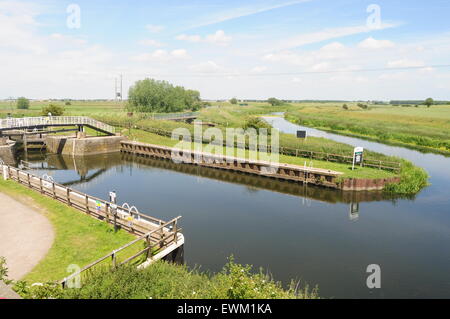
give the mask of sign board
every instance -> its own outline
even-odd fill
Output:
[[[297,138],[304,138],[304,140],[307,136],[307,132],[305,131],[297,131]]]
[[[363,160],[363,156],[364,148],[362,147],[356,147],[354,150],[353,160],[353,164],[352,169],[354,169],[355,164],[359,164],[362,165]]]

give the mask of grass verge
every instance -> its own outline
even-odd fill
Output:
[[[34,208],[48,218],[54,227],[55,235],[54,243],[46,255],[33,270],[22,279],[28,282],[47,282],[60,280],[69,274],[66,270],[68,266],[74,264],[82,267],[100,258],[134,239],[135,237],[125,231],[121,230],[115,232],[112,226],[88,216],[83,213],[60,202],[42,195],[19,184],[13,181],[8,181],[0,180],[0,191]]]

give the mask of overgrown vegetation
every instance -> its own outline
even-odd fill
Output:
[[[216,274],[208,274],[195,269],[191,270],[185,265],[170,264],[163,261],[159,261],[144,269],[138,270],[136,266],[125,265],[112,270],[107,268],[98,269],[91,273],[80,288],[72,288],[62,289],[60,285],[51,282],[40,285],[30,285],[25,281],[12,282],[7,279],[7,269],[5,260],[0,257],[0,279],[14,286],[14,290],[26,299],[46,299],[50,298],[67,299],[215,299],[319,299],[317,287],[311,289],[308,285],[301,286],[299,282],[292,282],[286,290],[282,285],[261,269],[257,272],[253,272],[253,267],[249,265],[242,265],[235,263],[232,256],[222,271]]]
[[[143,80],[137,81],[134,85],[130,87],[128,97],[128,109],[132,111],[147,112],[179,112],[187,109],[194,110],[198,110],[202,105],[199,92],[194,90],[187,90],[183,87],[179,86],[174,86],[166,81],[160,81],[148,78]]]

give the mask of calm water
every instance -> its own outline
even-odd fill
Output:
[[[346,298],[411,298],[450,297],[450,159],[439,155],[419,153],[415,151],[307,129],[309,135],[318,135],[385,153],[404,157],[423,167],[430,173],[432,185],[412,199],[388,198],[380,193],[348,193],[311,186],[305,187],[292,183],[187,165],[177,165],[165,160],[146,159],[122,154],[77,158],[50,155],[45,158],[35,158],[32,162],[46,167],[35,173],[49,173],[57,181],[106,200],[109,190],[117,190],[119,203],[127,202],[137,206],[143,212],[166,220],[181,215],[186,241],[185,253],[186,261],[191,266],[200,265],[203,270],[219,271],[226,262],[226,258],[233,254],[238,262],[251,264],[269,270],[276,279],[288,283],[290,279],[299,279],[312,285],[318,285],[320,294],[325,297]],[[380,264],[382,273],[382,288],[374,291],[366,288],[366,267],[370,264]],[[266,118],[276,127],[285,132],[294,133],[299,127],[279,118]],[[350,213],[351,203],[359,203],[359,212]]]

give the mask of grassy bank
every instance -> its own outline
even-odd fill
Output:
[[[304,105],[295,110],[288,110],[285,117],[290,121],[298,124],[334,132],[373,140],[385,143],[410,147],[421,150],[430,151],[446,154],[450,154],[450,106],[446,105],[433,106],[429,108],[424,106],[414,107],[388,106],[372,106],[366,110],[356,107],[345,110],[339,106],[326,106]]]
[[[82,267],[100,258],[121,246],[136,238],[122,229],[115,233],[112,226],[91,217],[60,202],[42,195],[19,184],[13,181],[8,181],[0,180],[0,191],[34,208],[48,218],[54,227],[55,237],[54,242],[48,253],[30,273],[25,276],[24,280],[31,283],[36,282],[43,282],[61,280],[69,274],[65,271],[69,265],[75,264]]]
[[[103,268],[92,272],[81,288],[63,289],[58,285],[48,283],[43,286],[32,286],[16,283],[14,289],[27,299],[45,299],[49,298],[64,299],[315,299],[319,298],[317,287],[310,289],[308,285],[292,282],[287,289],[261,270],[259,272],[253,271],[252,266],[236,264],[232,258],[218,274],[210,274],[183,266],[159,261],[144,269],[140,270],[132,266],[122,266],[113,270]],[[3,266],[0,259],[0,280],[7,280],[4,275],[7,271]]]
[[[387,178],[396,176],[396,174],[392,172],[371,168],[364,167],[362,168],[357,168],[354,172],[351,168],[351,165],[331,162],[315,160],[311,161],[309,158],[305,158],[292,156],[280,155],[279,158],[280,163],[290,164],[303,166],[306,162],[309,167],[310,162],[313,167],[336,171],[344,173],[343,178]],[[125,129],[122,130],[123,134],[132,140],[153,144],[171,147],[173,147],[180,142],[167,137],[137,129]],[[229,150],[234,156],[238,156],[238,149],[234,148],[230,149],[226,147],[223,147],[222,154],[226,154]],[[189,143],[185,142],[181,144],[183,148],[194,150],[194,143]],[[254,159],[257,155],[254,151],[245,150],[245,158],[252,158],[250,153],[252,153]]]

